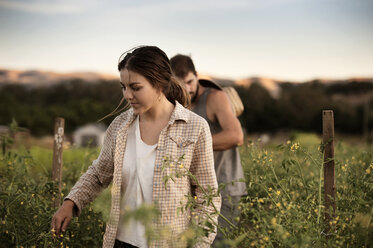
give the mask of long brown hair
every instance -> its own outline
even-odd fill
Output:
[[[125,69],[138,73],[145,77],[155,89],[160,89],[169,101],[174,104],[176,100],[185,107],[190,106],[190,98],[188,93],[183,84],[180,83],[173,74],[168,57],[161,49],[155,46],[140,46],[125,52],[120,56],[118,64],[118,71]],[[121,108],[120,107],[123,103],[125,101],[123,96],[119,104],[113,112],[103,118],[111,116],[128,108],[128,104]]]

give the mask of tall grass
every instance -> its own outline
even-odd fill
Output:
[[[258,142],[252,141],[240,148],[242,163],[244,168],[247,193],[238,207],[242,215],[236,217],[237,224],[225,229],[227,236],[224,242],[234,247],[373,247],[373,226],[372,222],[373,206],[372,176],[373,172],[373,147],[366,145],[357,146],[344,142],[335,141],[336,214],[329,224],[324,221],[323,162],[320,137],[314,134],[293,133],[288,142],[263,146]],[[0,156],[0,233],[0,243],[10,247],[16,246],[33,247],[100,247],[102,240],[102,235],[110,206],[110,194],[108,189],[102,194],[83,212],[82,216],[74,220],[64,237],[53,240],[49,230],[50,219],[55,210],[51,208],[51,201],[57,192],[55,186],[51,181],[52,150],[32,146],[30,149],[21,149],[11,150]],[[99,150],[90,148],[69,148],[63,152],[63,194],[66,195],[72,186],[98,155]],[[331,225],[332,230],[326,229]]]

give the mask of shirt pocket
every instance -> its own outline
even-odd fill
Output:
[[[169,138],[177,145],[178,149],[183,149],[193,144],[195,144],[196,141],[190,138],[186,138],[182,136],[173,135],[169,135]]]
[[[192,159],[194,149],[196,141],[192,138],[175,135],[169,135],[169,148],[170,154],[169,154],[175,161],[179,160],[187,169],[189,169]]]

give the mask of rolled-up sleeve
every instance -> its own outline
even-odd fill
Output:
[[[79,179],[73,187],[70,192],[65,199],[70,199],[75,203],[76,207],[74,210],[74,215],[79,216],[81,211],[84,207],[95,199],[99,193],[111,183],[113,177],[114,167],[114,161],[113,156],[114,150],[115,122],[114,120],[108,128],[105,135],[104,142],[99,155],[97,159],[93,161],[92,165],[88,169]]]

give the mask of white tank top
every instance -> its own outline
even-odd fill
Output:
[[[148,145],[143,142],[141,138],[139,124],[139,116],[137,116],[135,121],[129,127],[122,172],[122,189],[121,212],[117,234],[116,238],[119,240],[141,248],[144,247],[148,247],[146,242],[144,226],[140,223],[131,218],[128,222],[124,222],[123,218],[127,210],[134,210],[138,208],[143,204],[151,204],[152,202],[153,178],[157,144],[153,145]]]

